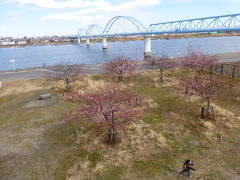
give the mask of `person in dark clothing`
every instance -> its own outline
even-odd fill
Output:
[[[179,176],[182,176],[183,173],[186,172],[188,173],[188,177],[191,177],[190,172],[190,170],[196,171],[196,169],[191,166],[194,166],[194,164],[192,164],[190,160],[186,160],[184,164],[183,165],[183,169],[179,174]]]

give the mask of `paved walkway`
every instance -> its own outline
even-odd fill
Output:
[[[0,73],[0,81],[7,81],[18,80],[29,79],[46,78],[51,76],[55,74],[54,73],[50,71],[34,70],[30,70],[32,71],[28,71],[12,72],[8,72]]]
[[[50,67],[49,69],[40,69],[30,70],[15,72],[0,72],[0,81],[12,81],[17,80],[32,79],[45,78],[52,77],[54,76],[56,72],[54,72],[54,67]],[[102,73],[104,72],[103,65],[99,64],[95,64],[97,65],[78,65],[82,72],[82,73],[87,74],[95,74]]]

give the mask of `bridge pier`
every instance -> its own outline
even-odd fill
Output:
[[[102,41],[102,46],[103,50],[107,49],[108,48],[107,45],[107,38],[103,38]]]
[[[145,40],[145,46],[144,57],[151,57],[151,37],[146,37]]]
[[[81,39],[79,37],[78,39],[78,43],[80,44],[81,43]]]
[[[89,46],[90,46],[90,38],[86,38],[86,45]]]

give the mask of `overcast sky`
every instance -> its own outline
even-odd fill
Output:
[[[119,15],[124,15],[131,16],[139,20],[144,26],[148,27],[149,24],[175,20],[221,15],[240,13],[240,0],[0,0],[0,36],[12,36],[16,37],[25,36],[63,35],[72,35],[77,33],[77,31],[80,27],[87,28],[89,24],[98,24],[103,28],[112,17]]]

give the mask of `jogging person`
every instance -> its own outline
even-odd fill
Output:
[[[192,167],[193,166],[195,165],[193,164],[192,164],[190,160],[186,160],[184,164],[183,165],[183,169],[179,174],[179,176],[182,176],[183,173],[186,172],[188,173],[188,177],[192,177],[190,174],[190,170],[196,171],[197,170]]]

